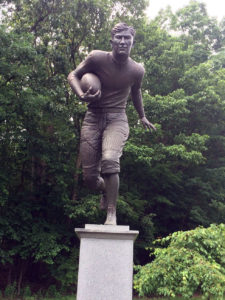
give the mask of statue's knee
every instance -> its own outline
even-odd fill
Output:
[[[102,162],[102,172],[103,174],[118,173],[120,172],[120,167],[119,160],[112,159],[108,158],[109,159],[104,159]]]
[[[103,180],[100,176],[94,175],[85,175],[83,176],[84,180],[84,181],[87,187],[91,189],[101,189],[103,184]]]

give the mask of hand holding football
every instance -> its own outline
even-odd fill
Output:
[[[91,73],[85,73],[81,79],[80,84],[81,82],[81,87],[84,93],[86,93],[90,88],[90,93],[93,94],[98,93],[96,92],[101,91],[101,83],[99,79],[95,74]]]

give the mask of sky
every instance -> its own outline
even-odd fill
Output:
[[[173,12],[185,6],[189,3],[189,0],[148,0],[150,1],[150,5],[147,11],[147,14],[150,18],[151,19],[155,17],[159,11],[159,10],[167,7],[168,5],[171,6]],[[211,17],[216,17],[220,22],[223,17],[225,17],[225,1],[223,0],[202,0],[199,2],[205,2],[208,13]]]

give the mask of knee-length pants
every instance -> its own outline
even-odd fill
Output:
[[[129,127],[127,117],[125,112],[97,112],[87,111],[83,123],[81,133],[81,140],[80,149],[83,174],[83,178],[90,187],[97,188],[101,180],[100,174],[120,173],[120,158],[126,141],[129,135]]]

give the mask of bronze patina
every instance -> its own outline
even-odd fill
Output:
[[[89,188],[98,189],[102,194],[100,202],[100,207],[107,210],[107,217],[104,225],[116,225],[116,205],[118,196],[119,184],[120,160],[124,146],[129,134],[129,127],[127,117],[125,111],[129,94],[131,96],[134,106],[145,129],[155,130],[154,125],[148,121],[145,115],[142,98],[141,85],[144,74],[144,67],[130,58],[130,53],[134,43],[135,30],[123,22],[115,25],[111,32],[111,42],[112,51],[108,52],[97,50],[92,51],[82,63],[73,71],[69,74],[68,79],[70,85],[75,94],[83,101],[88,102],[88,108],[82,125],[80,149],[84,180]],[[80,80],[85,73],[94,73],[100,80],[102,89],[93,94],[91,88],[84,92],[81,87]]]

